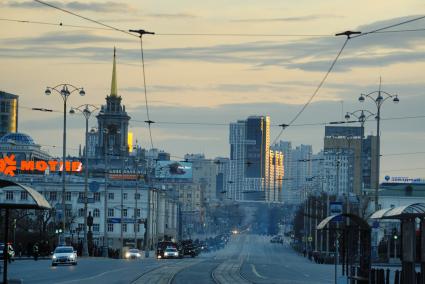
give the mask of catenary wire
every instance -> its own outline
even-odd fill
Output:
[[[99,21],[95,20],[89,18],[78,14],[68,10],[54,5],[40,0],[32,0],[46,6],[53,8],[72,15],[80,18],[94,23],[110,29],[135,37],[137,37],[138,36],[129,32],[103,23]]]
[[[287,127],[292,125],[305,110],[307,107],[318,93],[321,88],[330,74],[339,58],[347,44],[350,38],[348,37],[347,37],[337,55],[334,59],[331,65],[318,85],[313,93],[308,100],[298,112],[294,117],[287,125],[283,126],[280,132],[276,138],[274,140],[273,144],[275,144],[279,139],[283,133],[284,129]]]
[[[335,35],[325,34],[279,34],[257,33],[197,33],[173,33],[166,32],[162,33],[156,33],[157,36],[199,36],[204,37],[208,36],[215,37],[332,37]],[[46,25],[60,27],[80,28],[92,30],[97,30],[116,31],[112,28],[77,25],[66,24],[62,22],[57,23],[51,22],[45,22],[32,20],[28,20],[5,18],[0,18],[0,21],[14,22],[19,23],[31,24]],[[376,33],[393,33],[414,32],[418,32],[425,31],[425,28],[419,28],[417,29],[403,29],[399,30],[379,31],[374,32]]]
[[[360,35],[355,35],[351,37],[352,39],[375,33],[381,32],[388,29],[402,25],[420,20],[425,18],[425,16],[421,16],[419,17],[418,17],[408,20],[394,24],[390,25],[377,29],[367,32],[359,34]]]

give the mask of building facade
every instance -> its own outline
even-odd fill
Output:
[[[0,137],[4,136],[5,134],[18,131],[18,101],[19,97],[17,95],[11,94],[0,90]]]
[[[283,172],[283,157],[281,153],[270,150],[270,117],[266,116],[250,116],[245,120],[241,120],[230,124],[229,138],[230,148],[229,175],[227,197],[234,200],[251,200],[278,201],[279,197],[282,193],[276,194],[275,190],[282,191],[281,183]]]

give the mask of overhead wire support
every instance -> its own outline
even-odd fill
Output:
[[[149,135],[150,139],[151,148],[153,149],[154,147],[152,135],[151,124],[155,123],[150,118],[149,107],[147,93],[146,81],[145,68],[144,58],[143,43],[143,35],[150,34],[148,35],[152,35],[156,34],[154,32],[150,32],[142,29],[136,30],[131,29],[128,31],[132,33],[136,33],[139,35],[140,41],[141,58],[142,68],[143,84],[144,88],[145,104],[147,118],[144,122],[148,124]]]

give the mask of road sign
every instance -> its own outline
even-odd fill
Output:
[[[134,224],[136,221],[139,225],[140,224],[144,223],[144,219],[139,219],[135,220],[134,218],[123,218],[123,222],[122,223],[127,224]],[[121,223],[121,222],[121,218],[108,218],[108,223],[117,224]]]
[[[330,215],[338,215],[343,213],[343,203],[341,202],[330,202]],[[331,220],[334,222],[341,222],[343,218],[341,217],[343,216],[338,216],[338,217]]]
[[[99,183],[96,181],[92,181],[89,185],[89,189],[91,192],[95,192],[94,193],[99,191],[99,187],[100,187]]]

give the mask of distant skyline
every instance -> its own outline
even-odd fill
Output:
[[[305,0],[287,3],[276,0],[266,1],[215,1],[211,3],[202,3],[193,0],[171,1],[48,1],[80,14],[126,30],[143,28],[158,34],[144,37],[147,88],[152,120],[159,122],[152,125],[154,147],[170,152],[174,156],[182,156],[186,153],[205,153],[206,157],[229,156],[228,123],[254,115],[270,115],[272,126],[289,122],[311,95],[344,42],[344,37],[334,37],[334,33],[349,30],[359,30],[364,32],[425,14],[425,4],[420,0],[368,1],[345,1],[343,6],[338,0],[319,1]],[[113,49],[117,48],[118,91],[131,118],[129,130],[144,148],[150,146],[144,122],[146,118],[140,62],[140,46],[137,39],[118,32],[99,29],[73,28],[65,25],[100,27],[94,24],[31,1],[3,1],[0,5],[4,18],[63,24],[59,26],[1,21],[0,44],[0,89],[20,96],[19,131],[29,134],[39,144],[57,146],[44,148],[54,155],[61,156],[62,134],[62,99],[55,95],[44,96],[45,87],[65,82],[86,88],[86,96],[71,95],[68,106],[76,106],[86,103],[101,105],[110,91]],[[353,111],[365,107],[374,112],[372,104],[368,101],[363,105],[357,102],[358,94],[377,90],[380,75],[383,81],[383,90],[400,96],[400,104],[394,105],[387,101],[382,109],[382,162],[381,179],[386,175],[402,175],[414,177],[425,177],[424,159],[425,127],[423,111],[425,104],[425,84],[423,72],[425,65],[425,31],[407,32],[381,33],[350,40],[335,68],[311,104],[295,123],[283,132],[281,140],[292,141],[293,145],[311,144],[315,153],[323,147],[324,126],[317,123],[340,120],[345,111]],[[68,142],[70,154],[78,154],[78,144],[84,144],[84,121],[82,117],[68,116]],[[171,33],[208,34],[298,34],[322,35],[306,37],[236,36],[188,36],[166,35]],[[425,29],[425,19],[393,29]],[[31,111],[32,107],[51,108],[59,112],[47,113]],[[366,133],[376,134],[375,121],[366,123]],[[272,143],[279,132],[279,127],[271,126]],[[210,123],[206,125],[186,124],[200,122]],[[97,121],[91,118],[90,125],[95,126]],[[169,124],[165,122],[180,122],[183,124]]]

